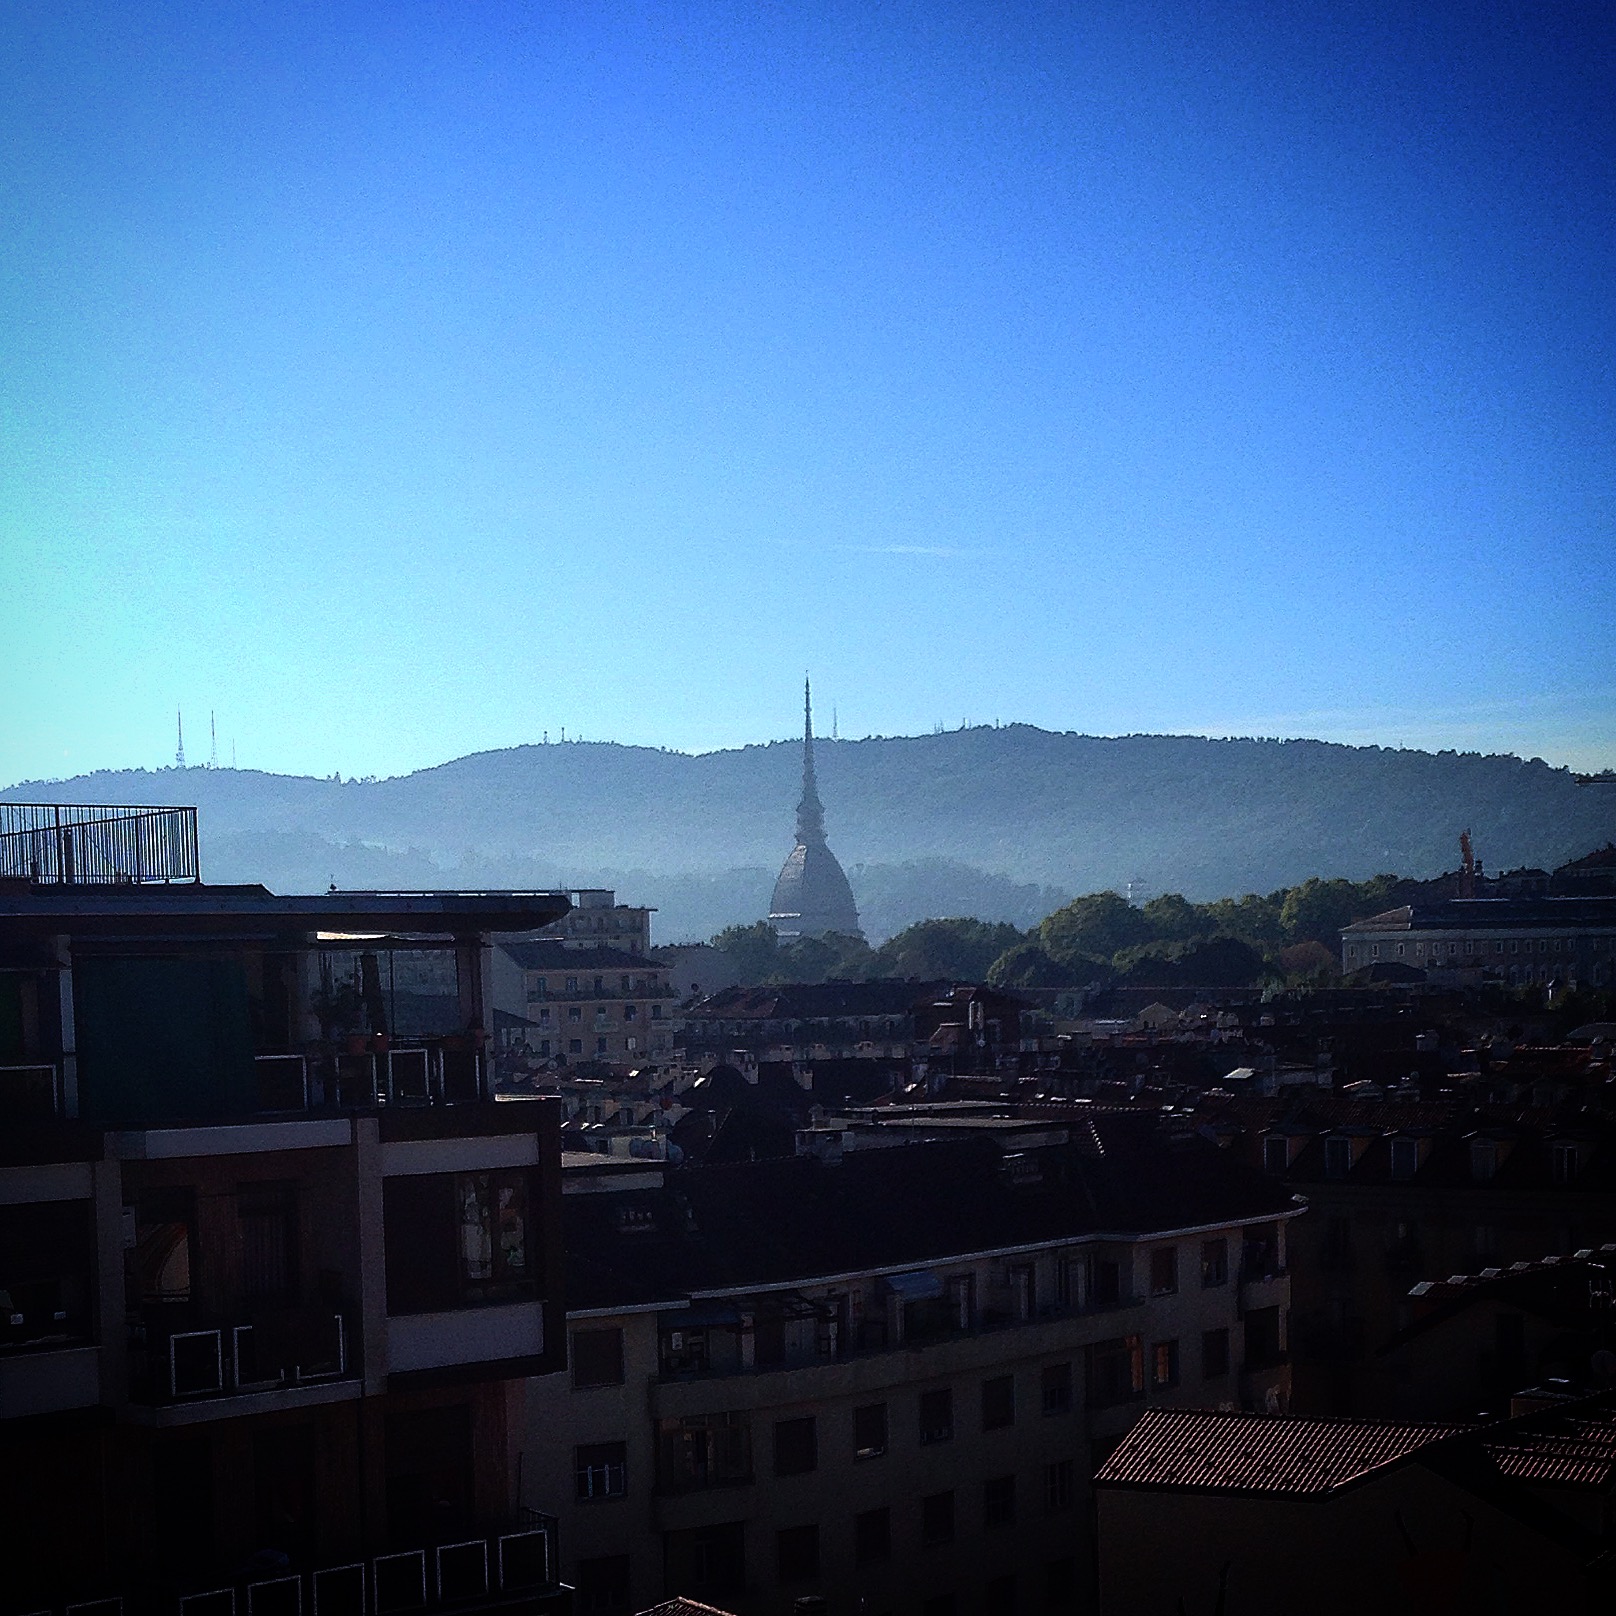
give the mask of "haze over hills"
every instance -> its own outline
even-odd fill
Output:
[[[1148,894],[1177,890],[1193,900],[1273,889],[1311,876],[1433,875],[1456,864],[1458,832],[1467,827],[1488,870],[1560,863],[1616,836],[1616,790],[1579,788],[1568,771],[1511,756],[1420,752],[1317,742],[1153,736],[1099,738],[1011,724],[912,737],[815,742],[831,843],[847,868],[872,941],[928,915],[965,914],[1029,925],[1073,894],[1140,883]],[[764,914],[774,875],[790,847],[801,743],[791,741],[695,755],[593,741],[533,745],[473,755],[398,778],[358,782],[203,768],[105,772],[5,789],[0,800],[195,803],[201,811],[205,875],[212,881],[260,880],[280,891],[429,884],[614,885],[624,899],[658,905],[658,941],[697,937]]]

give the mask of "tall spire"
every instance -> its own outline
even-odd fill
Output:
[[[825,841],[823,808],[818,795],[814,759],[810,683],[805,675],[805,706],[803,756],[803,789],[796,816],[796,840],[800,845],[821,844]]]

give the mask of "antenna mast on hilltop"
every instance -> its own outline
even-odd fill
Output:
[[[175,759],[175,767],[182,769],[186,767],[183,739],[183,721],[182,710],[177,708],[177,745]]]
[[[216,724],[216,714],[210,709],[210,731],[211,739],[209,769],[218,769],[218,750]]]

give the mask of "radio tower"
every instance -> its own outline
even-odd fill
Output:
[[[210,731],[211,739],[209,769],[218,769],[218,748],[217,743],[216,720],[214,712],[210,709]]]
[[[183,743],[183,719],[181,710],[177,708],[177,746],[175,760],[175,766],[183,770],[186,766],[185,755]]]

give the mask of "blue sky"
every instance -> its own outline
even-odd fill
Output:
[[[0,672],[11,698],[0,734],[0,782],[171,759],[176,704],[197,761],[216,710],[225,762],[292,772],[392,773],[550,733],[706,750],[790,733],[805,667],[844,736],[1013,719],[1064,730],[1277,734],[1530,754],[1589,768],[1616,762],[1616,12],[1604,5],[1208,4],[457,4],[66,7],[20,0],[0,15]]]

